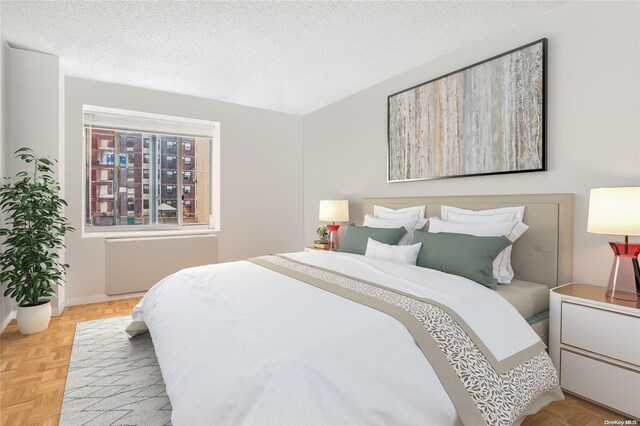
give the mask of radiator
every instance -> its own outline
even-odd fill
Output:
[[[218,257],[218,241],[216,236],[204,235],[191,236],[139,238],[127,238],[105,239],[105,286],[107,295],[113,295],[145,291],[163,278],[181,269],[208,264],[217,263]]]

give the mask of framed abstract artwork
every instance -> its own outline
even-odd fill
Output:
[[[457,177],[540,171],[546,170],[546,63],[547,39],[542,39],[497,56],[388,96],[388,181],[392,182]]]

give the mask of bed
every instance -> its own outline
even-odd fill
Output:
[[[509,285],[497,287],[496,291],[514,306],[546,344],[548,343],[549,289],[570,282],[572,278],[573,238],[573,194],[552,194],[501,195],[479,196],[453,196],[370,198],[364,199],[362,204],[355,207],[355,217],[362,217],[373,212],[373,205],[381,205],[396,209],[417,205],[427,204],[426,217],[439,217],[442,204],[475,210],[483,210],[509,206],[525,206],[524,221],[530,228],[513,244],[512,261],[516,279]]]
[[[517,280],[511,288],[491,290],[467,279],[439,271],[346,253],[307,252],[271,255],[244,261],[186,269],[166,278],[154,286],[133,311],[130,335],[149,329],[173,409],[172,424],[292,424],[517,424],[549,402],[562,398],[555,371],[545,351],[544,343],[525,319],[544,313],[544,290],[571,279],[572,195],[563,194],[521,196],[429,197],[366,199],[352,209],[356,216],[371,211],[373,204],[395,208],[427,204],[427,216],[436,216],[441,203],[477,210],[510,205],[526,205],[525,221],[531,228],[514,244],[512,261]]]

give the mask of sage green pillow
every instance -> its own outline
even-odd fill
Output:
[[[348,228],[338,251],[357,254],[364,255],[366,250],[369,237],[384,244],[396,245],[407,232],[404,227],[394,228],[375,228],[364,226],[360,227],[350,224]]]
[[[432,233],[416,230],[413,239],[413,244],[421,242],[422,246],[417,257],[416,265],[441,271],[467,278],[488,287],[497,287],[497,279],[493,277],[493,262],[499,253],[513,243],[506,236],[491,237],[452,233]]]

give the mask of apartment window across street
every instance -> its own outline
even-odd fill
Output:
[[[86,167],[86,189],[85,232],[181,229],[187,227],[217,228],[217,223],[210,223],[214,211],[219,211],[217,188],[214,184],[218,179],[219,150],[217,138],[219,134],[219,123],[213,122],[84,105],[84,123],[87,160]],[[183,175],[188,185],[175,178]]]

